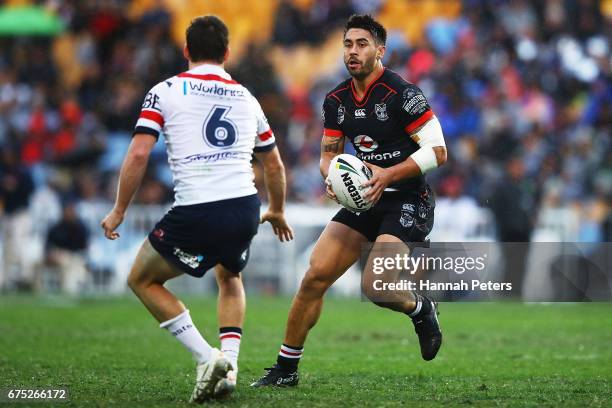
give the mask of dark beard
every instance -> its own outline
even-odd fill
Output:
[[[356,79],[357,81],[361,81],[363,80],[370,74],[374,71],[375,65],[376,60],[375,59],[371,61],[366,61],[366,63],[362,64],[361,67],[362,69],[357,73],[353,74],[349,68],[347,63],[344,64],[347,69],[352,78]]]
[[[361,81],[365,79],[369,74],[368,72],[364,72],[363,70],[355,74],[352,74],[349,70],[349,74],[355,79],[359,81]]]

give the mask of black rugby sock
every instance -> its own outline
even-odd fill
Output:
[[[303,352],[303,347],[298,347],[287,345],[283,343],[279,352],[277,359],[277,364],[281,367],[285,369],[293,371],[298,369],[297,368]]]

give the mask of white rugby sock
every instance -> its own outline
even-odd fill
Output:
[[[191,352],[195,360],[199,363],[203,363],[209,360],[210,358],[212,348],[211,347],[202,336],[193,323],[188,310],[185,311],[173,318],[160,324],[160,328],[166,329]]]
[[[242,332],[241,328],[237,327],[221,327],[219,336],[221,343],[221,350],[231,363],[233,367],[236,372],[238,369],[238,359],[240,347]]]
[[[412,312],[408,313],[409,317],[413,318],[415,317],[421,312],[423,304],[423,299],[420,295],[415,293],[415,308]]]

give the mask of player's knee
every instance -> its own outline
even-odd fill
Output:
[[[217,277],[217,280],[220,286],[233,286],[241,283],[241,278],[239,274],[233,274],[231,275],[222,275]]]
[[[135,293],[144,288],[150,284],[150,278],[149,280],[143,272],[135,268],[132,268],[127,278],[127,284],[130,289]]]
[[[225,293],[232,294],[240,294],[243,290],[243,286],[241,276],[240,274],[232,273],[225,274],[217,274],[217,282],[219,289]]]
[[[131,271],[127,278],[127,284],[130,289],[134,292],[137,292],[141,283],[141,281],[136,274],[132,271]]]
[[[299,292],[299,295],[317,296],[322,296],[329,287],[330,285],[326,280],[320,277],[311,275],[312,276],[306,275],[302,281]]]
[[[327,276],[329,272],[323,263],[311,262],[310,267],[302,281],[300,292],[315,295],[323,295],[326,291],[334,282]]]

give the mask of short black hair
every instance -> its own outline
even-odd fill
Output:
[[[192,20],[186,31],[186,42],[191,61],[213,61],[219,63],[223,63],[228,48],[229,38],[229,32],[227,27],[221,19],[213,15],[207,15],[205,16],[200,16]]]
[[[344,36],[351,29],[356,28],[363,29],[369,32],[372,36],[375,41],[378,45],[385,45],[387,37],[387,33],[385,28],[369,14],[352,14],[349,18],[345,26],[344,31]]]

